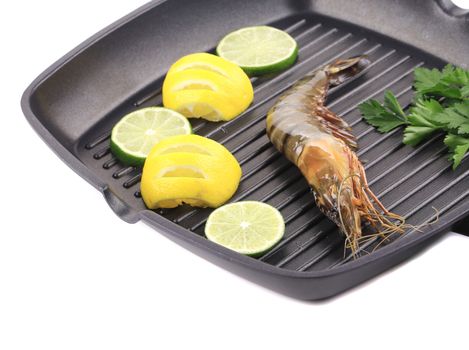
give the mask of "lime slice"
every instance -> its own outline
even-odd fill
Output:
[[[298,55],[298,46],[296,42],[288,33],[272,27],[266,26],[256,26],[241,29],[231,33],[224,37],[219,44],[216,51],[219,56],[233,62],[241,67],[249,76],[259,75],[278,72],[287,68],[294,63]]]
[[[252,256],[258,256],[269,250],[283,237],[285,226],[283,218],[279,211],[273,207],[264,203],[252,201],[245,201],[225,205],[212,212],[207,221],[205,228],[205,234],[208,239],[225,247],[240,253]]]
[[[126,165],[142,166],[148,154],[155,144],[164,139],[171,136],[191,134],[192,130],[190,123],[184,116],[172,110],[160,107],[149,107],[132,112],[124,117],[114,126],[111,136],[111,150],[116,157]]]

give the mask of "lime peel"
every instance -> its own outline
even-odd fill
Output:
[[[228,60],[240,66],[248,75],[253,76],[272,73],[276,73],[285,69],[292,65],[296,61],[298,54],[298,46],[295,40],[287,33],[274,27],[266,26],[256,26],[239,29],[225,36],[218,45],[216,51],[219,56]]]
[[[280,241],[284,234],[285,226],[284,219],[277,209],[265,203],[253,201],[244,201],[225,205],[215,210],[208,218],[205,228],[206,237],[210,240],[227,248],[235,251],[239,253],[251,256],[258,256],[269,250]]]
[[[111,151],[122,163],[132,166],[143,166],[146,158],[152,147],[160,141],[170,136],[179,135],[192,134],[192,129],[188,120],[181,114],[163,107],[148,107],[130,113],[123,117],[114,127],[111,134]]]

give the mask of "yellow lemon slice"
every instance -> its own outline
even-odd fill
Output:
[[[239,84],[215,72],[193,68],[175,72],[168,74],[163,87],[163,95],[167,104],[170,105],[172,102],[172,98],[176,92],[186,90],[202,90],[213,91],[218,95],[222,95],[232,102],[230,103],[238,109],[246,109],[252,101],[252,95],[239,88]]]
[[[171,93],[169,97],[167,93],[163,98],[164,105],[168,108],[176,111],[189,118],[202,118],[211,121],[222,121],[231,120],[239,114],[241,109],[233,103],[228,97],[223,94],[208,90],[197,90],[184,90]]]
[[[253,90],[252,85],[248,77],[241,68],[234,64],[217,56],[205,53],[197,53],[183,57],[171,66],[163,85],[163,102],[164,106],[178,111],[189,118],[202,118],[212,121],[226,121],[232,119],[241,113],[249,106],[253,99]]]
[[[241,175],[241,169],[236,159],[225,147],[215,141],[196,135],[183,135],[183,137],[175,136],[163,140],[152,149],[146,160],[143,170],[141,186],[142,197],[147,207],[151,209],[162,208],[172,208],[185,203],[194,206],[216,208],[227,202],[237,190]]]
[[[172,73],[189,69],[197,69],[207,71],[211,71],[232,80],[238,84],[239,88],[243,90],[247,93],[251,93],[253,96],[253,88],[249,78],[239,66],[225,59],[215,55],[206,53],[193,53],[195,54],[190,54],[183,57],[173,64],[168,72],[168,75]]]

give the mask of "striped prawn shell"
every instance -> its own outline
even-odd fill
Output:
[[[322,68],[307,75],[282,95],[268,113],[266,123],[266,132],[273,145],[293,163],[298,166],[298,160],[306,145],[312,140],[327,137],[333,137],[343,141],[352,148],[356,148],[356,142],[347,123],[324,107],[325,98],[329,87],[329,75],[326,68]]]

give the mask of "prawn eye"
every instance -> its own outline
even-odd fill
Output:
[[[370,61],[367,56],[364,55],[342,60],[339,60],[329,65],[328,70],[330,81],[330,85],[336,86],[342,83],[346,80],[364,70],[370,63]]]

